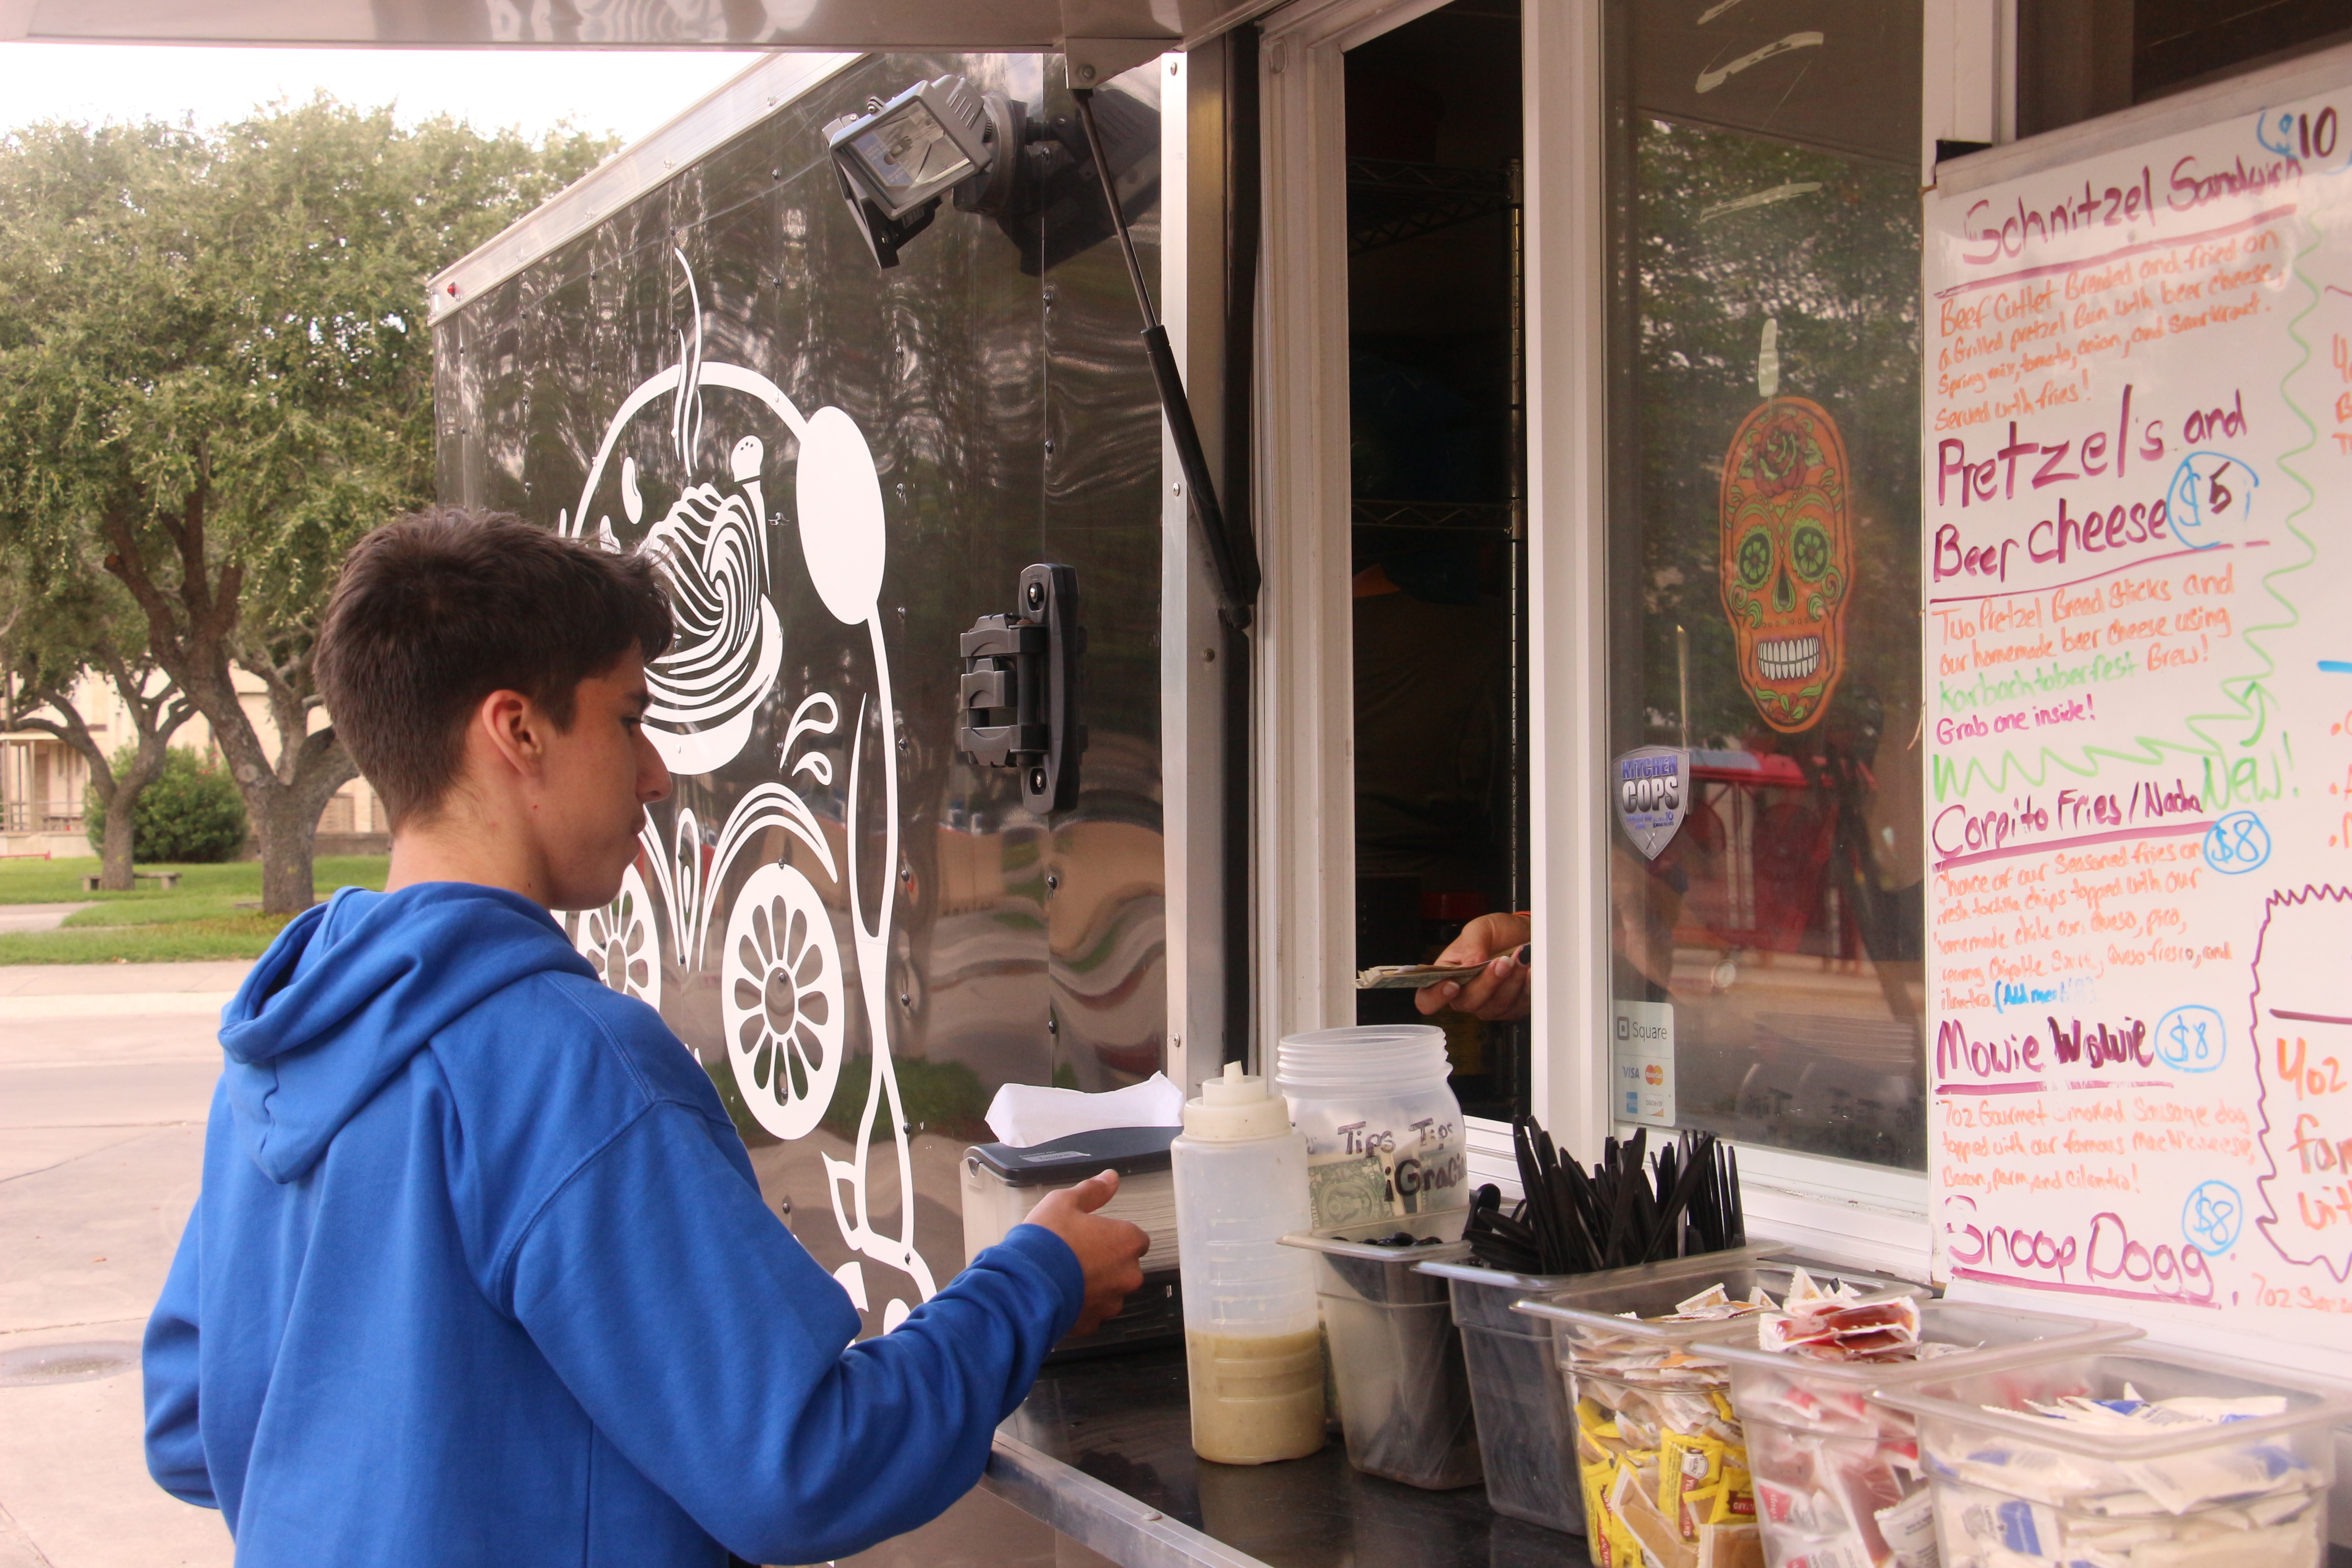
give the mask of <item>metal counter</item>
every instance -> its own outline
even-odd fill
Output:
[[[1213,1568],[1341,1568],[1370,1562],[1391,1568],[1555,1568],[1585,1561],[1585,1541],[1494,1514],[1478,1486],[1447,1492],[1425,1491],[1358,1473],[1349,1466],[1337,1435],[1318,1455],[1288,1463],[1241,1468],[1202,1462],[1191,1448],[1184,1360],[1180,1347],[1048,1367],[1022,1409],[1001,1426],[983,1487],[1127,1568],[1199,1564]]]
[[[1431,1493],[1361,1474],[1348,1466],[1338,1436],[1315,1457],[1282,1464],[1239,1468],[1200,1461],[1191,1449],[1183,1352],[1171,1348],[1047,1368],[1025,1405],[1000,1427],[982,1487],[1126,1568],[1575,1568],[1587,1561],[1585,1540],[1494,1514],[1480,1487]],[[2352,1568],[2352,1547],[2337,1544],[2326,1551],[2327,1568]]]

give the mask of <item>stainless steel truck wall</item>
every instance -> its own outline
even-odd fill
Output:
[[[820,127],[917,79],[952,70],[1066,116],[1061,62],[1036,56],[859,58],[701,156],[615,197],[592,225],[533,254],[523,233],[518,269],[446,274],[435,332],[439,494],[446,503],[499,509],[611,547],[661,550],[678,611],[679,642],[657,666],[651,728],[677,777],[670,798],[647,810],[641,855],[617,902],[572,921],[577,943],[609,983],[653,1003],[711,1075],[751,1149],[767,1199],[883,1328],[961,1267],[957,1158],[1003,1082],[1112,1089],[1160,1069],[1166,1047],[1159,648],[1160,425],[1126,273],[1083,182],[1053,188],[1033,230],[1016,235],[947,206],[891,271],[877,269],[845,212]],[[1087,631],[1084,786],[1076,808],[1045,819],[1024,811],[1015,773],[975,768],[953,753],[961,633],[981,616],[1011,611],[1021,569],[1047,560],[1076,567]],[[1156,77],[1141,69],[1102,96],[1134,132],[1120,182],[1143,242],[1157,238]]]

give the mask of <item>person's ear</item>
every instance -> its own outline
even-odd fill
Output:
[[[524,693],[502,689],[487,695],[477,706],[471,729],[488,752],[485,760],[520,778],[536,778],[543,768],[550,727],[548,717]]]

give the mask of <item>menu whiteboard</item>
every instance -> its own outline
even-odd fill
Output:
[[[2010,157],[2012,177],[1928,193],[1924,241],[1923,552],[1931,1180],[1937,1276],[2038,1293],[2052,1308],[2212,1327],[2278,1345],[2352,1346],[2352,55],[2301,67],[2291,100],[2252,102],[2247,89],[2137,117],[2140,140],[2056,162]]]

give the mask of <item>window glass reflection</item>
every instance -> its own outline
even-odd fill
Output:
[[[1678,747],[1688,753],[1684,821],[1654,859],[1612,826],[1615,993],[1630,1023],[1671,1026],[1671,1121],[1762,1143],[1914,1169],[1924,1168],[1917,500],[1919,195],[1915,164],[1916,119],[1889,126],[1883,91],[1857,91],[1840,119],[1839,76],[1891,58],[1917,80],[1916,15],[1909,33],[1880,34],[1837,58],[1825,48],[1738,84],[1761,109],[1713,124],[1629,103],[1616,174],[1622,270],[1612,340],[1612,727],[1615,748]],[[1776,123],[1794,94],[1802,94],[1801,126]],[[1707,53],[1677,42],[1705,76]]]

